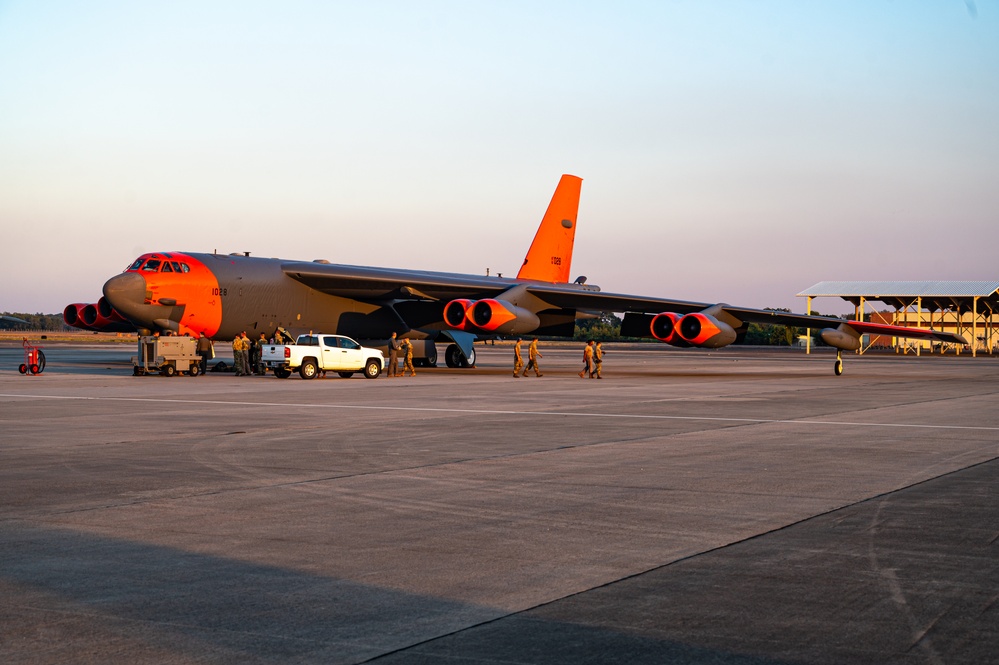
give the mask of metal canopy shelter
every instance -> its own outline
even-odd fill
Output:
[[[858,320],[863,318],[866,303],[873,301],[881,302],[893,308],[893,324],[923,327],[923,312],[927,313],[926,327],[942,329],[953,327],[959,333],[970,332],[971,350],[974,357],[980,346],[990,351],[994,350],[995,318],[999,311],[999,282],[973,281],[822,281],[796,295],[807,298],[807,312],[811,313],[813,297],[837,297],[852,303]],[[921,345],[915,344],[917,356]],[[984,334],[979,336],[980,323]],[[970,313],[970,326],[967,320]],[[914,313],[914,320],[909,318]]]

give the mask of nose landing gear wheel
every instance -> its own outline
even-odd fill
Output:
[[[837,354],[837,358],[834,364],[834,372],[836,376],[842,375],[843,371],[843,362],[839,351]]]

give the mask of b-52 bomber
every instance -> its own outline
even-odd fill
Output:
[[[843,370],[841,351],[860,349],[862,334],[874,334],[966,344],[961,335],[933,330],[739,307],[721,303],[701,303],[650,296],[605,293],[582,278],[569,282],[581,184],[581,178],[563,174],[516,278],[334,264],[325,260],[305,261],[253,257],[245,254],[158,252],[144,254],[103,285],[104,297],[94,304],[71,304],[64,309],[67,324],[90,330],[204,334],[216,340],[228,340],[245,330],[255,337],[262,332],[269,338],[280,332],[292,336],[312,330],[349,336],[369,346],[383,346],[393,331],[414,341],[418,359],[425,365],[437,365],[436,342],[447,342],[445,361],[450,368],[474,365],[473,341],[478,337],[534,335],[572,337],[576,318],[599,312],[623,312],[622,336],[654,338],[674,346],[720,348],[742,339],[750,322],[819,329],[821,339],[838,350],[834,370],[838,376]]]

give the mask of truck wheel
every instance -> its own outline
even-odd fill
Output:
[[[311,359],[305,359],[302,363],[299,369],[299,373],[302,379],[309,380],[315,378],[318,372],[318,368],[316,362]]]
[[[162,374],[167,377],[173,377],[176,373],[176,368],[170,364],[166,364],[162,370]]]
[[[377,359],[369,359],[365,365],[364,372],[365,378],[372,379],[377,378],[381,372],[381,365]]]
[[[337,374],[342,378],[346,379],[351,378],[354,373],[355,372],[346,371],[342,371]]]
[[[274,373],[277,378],[284,379],[289,378],[290,374],[291,374],[290,370],[282,368],[275,368]]]
[[[188,374],[192,377],[198,376],[200,372],[200,366],[196,363],[191,363]]]

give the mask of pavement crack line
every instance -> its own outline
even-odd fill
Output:
[[[926,479],[876,495],[821,512],[785,525],[698,552],[606,582],[525,608],[507,613],[437,636],[420,641],[360,662],[369,663],[413,649],[484,626],[493,624],[511,617],[529,613],[559,602],[626,581],[688,561],[723,551],[731,547],[760,539],[833,514],[840,511],[874,501],[881,502],[892,495],[930,482],[999,460],[999,456],[990,459]],[[936,619],[920,634],[915,634],[910,649],[920,646],[934,664],[941,662],[926,636]],[[880,505],[876,511],[882,510]]]

